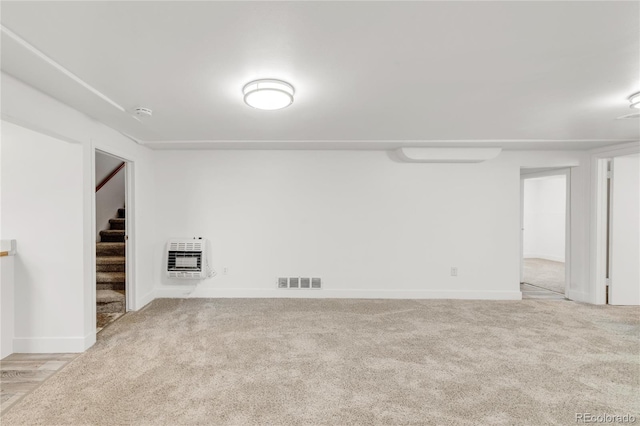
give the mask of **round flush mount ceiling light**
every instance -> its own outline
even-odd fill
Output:
[[[630,103],[630,107],[633,108],[640,109],[640,92],[639,92],[632,94],[628,99]]]
[[[295,91],[292,85],[284,81],[271,79],[264,79],[260,80],[256,80],[246,84],[243,88],[244,102],[253,108],[265,110],[275,110],[287,107],[293,103]]]

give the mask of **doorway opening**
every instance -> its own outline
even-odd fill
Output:
[[[127,235],[126,211],[127,191],[127,161],[102,151],[95,150],[95,177],[96,187],[95,198],[96,250],[95,274],[96,280],[96,331],[98,332],[124,314],[127,310],[127,253],[126,249]]]
[[[565,300],[568,292],[569,272],[568,264],[569,196],[569,170],[528,171],[523,169],[521,175],[521,280],[521,289],[524,298],[533,298]]]

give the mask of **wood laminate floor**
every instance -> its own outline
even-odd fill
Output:
[[[24,396],[34,390],[47,379],[65,366],[72,360],[76,358],[79,354],[17,354],[17,353],[0,360],[0,415],[5,414],[9,408]]]

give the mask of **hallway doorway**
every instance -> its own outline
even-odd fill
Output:
[[[124,314],[127,310],[126,296],[127,292],[127,268],[126,245],[127,236],[126,215],[126,206],[127,184],[126,180],[127,164],[124,160],[101,151],[95,150],[95,180],[96,184],[95,203],[96,243],[96,331],[98,332]]]
[[[528,173],[524,169],[521,175],[522,205],[521,218],[522,227],[521,250],[521,283],[531,290],[543,292],[551,292],[563,298],[567,291],[568,274],[566,262],[568,249],[567,245],[568,237],[568,169],[560,171],[551,171]]]

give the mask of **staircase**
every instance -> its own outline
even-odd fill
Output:
[[[117,218],[109,219],[110,229],[101,231],[100,236],[101,241],[96,243],[96,272],[97,294],[97,313],[125,313],[125,273],[126,269],[125,252],[125,208],[118,209]]]

